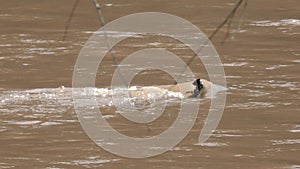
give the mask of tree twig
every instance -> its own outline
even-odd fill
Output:
[[[97,0],[92,0],[93,3],[98,13],[99,20],[102,26],[105,26],[106,24],[101,8],[101,7]],[[112,47],[109,41],[107,34],[105,30],[103,30],[105,39],[107,44],[107,48],[112,50]],[[129,82],[127,80],[118,69],[117,73],[119,74],[122,79],[123,83],[127,86],[129,85]],[[114,56],[113,51],[111,51],[112,58],[115,65],[118,65],[118,62],[115,55]]]
[[[209,43],[210,39],[211,41],[223,26],[224,27],[225,24],[229,22],[230,23],[229,26],[230,29],[230,25],[233,18],[236,12],[239,7],[243,2],[245,0],[239,0],[239,1],[235,6],[233,9],[225,19],[215,30],[209,37],[207,41],[203,44],[202,45],[196,53],[199,53],[203,48],[205,46]],[[197,54],[195,55],[188,61],[183,69],[183,71],[181,75],[178,76],[181,76],[177,79],[180,79],[186,70],[188,66],[192,63],[195,58],[196,58]],[[177,84],[175,81],[174,84]]]
[[[66,39],[67,34],[69,29],[70,24],[74,14],[76,8],[78,4],[79,0],[75,0],[75,2],[73,6],[70,14],[67,21],[64,31],[63,37],[63,41],[67,40]]]
[[[234,8],[226,18],[216,29],[211,35],[209,38],[211,41],[214,37],[225,24],[234,16],[237,10],[244,0],[239,0],[239,1]]]

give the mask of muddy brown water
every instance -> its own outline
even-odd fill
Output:
[[[300,54],[300,0],[272,0],[261,1],[255,0],[249,1],[245,13],[241,31],[233,33],[225,43],[221,43],[226,33],[226,28],[222,29],[212,41],[216,48],[224,65],[228,86],[226,105],[222,119],[216,131],[205,145],[197,146],[197,139],[209,106],[209,100],[203,103],[196,123],[189,135],[171,151],[158,156],[144,159],[130,159],[113,155],[94,144],[83,131],[77,119],[70,98],[63,94],[55,94],[61,90],[60,86],[71,87],[73,66],[84,43],[99,26],[96,12],[90,1],[80,1],[73,17],[66,41],[62,41],[64,29],[74,1],[68,0],[61,1],[12,0],[0,2],[0,91],[1,95],[0,114],[0,168],[143,168],[275,168],[300,168],[300,116],[299,112],[300,76],[299,72]],[[225,1],[191,0],[183,1],[159,0],[121,1],[113,0],[111,1],[101,1],[105,18],[108,22],[123,16],[139,12],[163,12],[173,14],[189,20],[209,36],[234,6],[236,1],[227,0]],[[110,108],[103,108],[103,112],[112,126],[121,132],[130,136],[145,137],[158,134],[171,125],[177,115],[177,106],[170,108],[159,120],[146,126],[128,122]],[[165,73],[154,71],[139,75],[131,84],[138,85],[155,85],[172,83],[171,77]],[[148,44],[157,42],[157,38],[145,37],[141,39],[125,41],[116,48],[120,60],[128,54],[140,49],[135,44]],[[111,74],[115,69],[111,57],[107,56],[102,64],[102,70],[97,73],[97,87],[106,87],[110,85]],[[190,65],[197,76],[207,78],[207,73],[198,60]],[[175,52],[186,61],[193,55],[190,51],[183,49]],[[46,92],[28,96],[26,91],[40,89]],[[232,24],[233,31],[237,29],[239,14]],[[160,42],[176,43],[168,39]]]

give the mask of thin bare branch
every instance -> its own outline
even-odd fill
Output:
[[[212,34],[209,38],[211,41],[214,37],[225,24],[234,16],[237,10],[244,0],[239,0],[239,1],[234,8],[226,18],[217,28]]]
[[[67,40],[66,39],[67,34],[69,29],[70,24],[74,14],[76,8],[78,4],[79,0],[76,0],[72,8],[71,12],[69,16],[64,30],[63,41]]]

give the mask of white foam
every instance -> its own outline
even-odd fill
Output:
[[[103,118],[108,119],[115,117],[115,115],[104,115]]]
[[[212,84],[211,89],[204,95],[208,98],[212,98],[210,99],[217,97],[217,95],[220,91],[221,92],[227,91],[227,88],[223,86],[214,84]]]
[[[11,122],[11,124],[22,125],[32,125],[37,124],[42,122],[40,121],[21,121],[17,122]]]
[[[132,32],[127,32],[111,31],[104,31],[100,32],[96,31],[97,32],[89,31],[84,31],[81,33],[90,34],[98,34],[109,37],[110,38],[116,38],[127,37],[131,37],[138,38],[143,36],[136,34],[138,33]]]
[[[300,133],[300,129],[296,130],[289,130],[289,132],[294,133]]]
[[[40,124],[42,126],[50,126],[63,124],[59,122],[45,122]]]
[[[113,4],[105,4],[105,6],[109,7],[113,6]]]
[[[273,103],[269,102],[248,102],[244,103],[238,103],[227,106],[230,107],[241,109],[252,109],[263,108],[267,108],[274,107]]]
[[[14,15],[8,14],[0,14],[0,17],[10,17]]]
[[[106,160],[96,159],[91,159],[87,160],[76,160],[68,162],[57,162],[53,164],[58,164],[73,165],[77,165],[75,166],[81,165],[96,164],[100,164],[114,162],[119,161],[119,159]]]
[[[239,67],[244,66],[248,64],[248,62],[235,62],[233,63],[227,63],[223,64],[224,66],[231,67]]]
[[[174,151],[187,151],[188,152],[193,150],[191,148],[181,147],[175,147],[171,150]]]
[[[289,167],[291,168],[289,169],[300,169],[300,165],[293,165]]]
[[[273,65],[275,66],[270,66],[265,69],[267,70],[273,70],[284,67],[288,67],[288,65]]]
[[[200,146],[211,147],[215,147],[228,146],[226,143],[222,143],[212,142],[208,142],[204,143],[198,143],[193,145]]]
[[[299,63],[300,63],[300,59],[296,60],[295,60],[292,62]],[[296,54],[299,55],[300,55],[300,54]]]
[[[275,22],[269,21],[271,20],[255,21],[253,22],[248,25],[254,26],[267,27],[272,27],[289,26],[300,26],[300,20],[296,19],[282,19],[282,20]]]
[[[272,141],[273,145],[287,145],[296,144],[300,144],[300,139],[290,139],[286,140],[274,140]]]
[[[214,137],[220,137],[218,138],[227,137],[241,137],[244,135],[232,134],[213,134]]]

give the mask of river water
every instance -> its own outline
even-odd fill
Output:
[[[224,65],[227,82],[227,96],[226,105],[221,122],[214,133],[206,143],[198,145],[198,138],[210,104],[210,98],[203,98],[197,120],[191,131],[184,140],[170,151],[158,156],[144,159],[131,159],[114,155],[102,149],[92,142],[81,127],[73,107],[71,94],[73,67],[80,51],[86,41],[100,26],[92,2],[88,1],[80,1],[75,11],[65,40],[63,40],[64,29],[74,1],[68,0],[60,1],[56,0],[48,1],[29,0],[25,1],[12,0],[1,2],[0,9],[0,147],[0,168],[147,168],[273,168],[282,168],[293,169],[300,168],[300,96],[300,76],[299,72],[300,54],[300,0],[281,1],[277,0],[260,1],[256,0],[249,1],[244,14],[241,30],[237,31],[241,12],[239,11],[232,24],[232,33],[223,43],[227,28],[221,29],[212,42],[217,50]],[[114,1],[101,1],[105,18],[108,22],[123,16],[139,12],[163,12],[173,14],[188,20],[197,26],[209,36],[225,18],[237,2],[230,0],[192,0],[180,1],[168,0],[160,1],[156,0],[124,1],[112,0]],[[116,129],[122,133],[134,137],[147,137],[159,134],[171,125],[176,118],[180,106],[175,102],[157,121],[144,125],[129,122],[120,115],[106,98],[112,74],[117,66],[109,53],[100,65],[97,75],[96,86],[101,96],[99,101],[103,117]],[[132,52],[149,47],[166,47],[187,62],[194,54],[170,39],[163,39],[156,37],[147,36],[132,38],[118,44],[114,51],[119,62]],[[142,86],[172,84],[173,80],[168,74],[158,71],[142,72],[133,80],[132,85]],[[195,60],[190,66],[197,76],[208,79],[208,75],[200,61]]]

